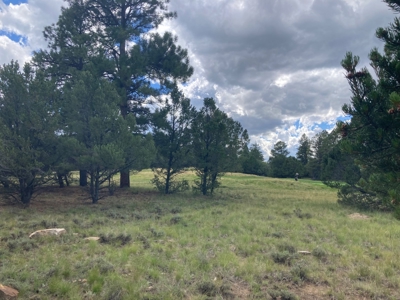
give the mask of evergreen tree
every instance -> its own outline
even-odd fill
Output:
[[[310,177],[315,180],[321,180],[322,176],[322,171],[324,158],[330,150],[334,145],[331,140],[329,134],[325,129],[314,136],[311,141],[311,151],[313,155],[310,157],[307,166],[307,171]]]
[[[117,105],[119,97],[113,85],[107,81],[96,76],[96,72],[82,71],[74,75],[74,82],[65,84],[63,91],[64,103],[66,104],[62,109],[68,125],[64,132],[67,137],[72,137],[69,141],[71,145],[75,145],[76,163],[81,169],[87,170],[90,181],[90,192],[93,203],[97,203],[100,197],[99,192],[103,183],[110,181],[113,176],[122,169],[135,167],[136,160],[146,161],[146,157],[154,153],[152,139],[144,139],[139,135],[135,136],[135,123],[133,118],[122,118]],[[146,162],[151,162],[151,156]]]
[[[86,1],[81,0],[68,0],[69,7],[63,7],[57,23],[50,26],[45,27],[43,34],[48,44],[49,50],[41,50],[34,52],[33,59],[33,63],[41,69],[45,71],[47,75],[55,80],[61,88],[66,83],[74,80],[73,76],[84,70],[90,62],[96,61],[96,64],[103,64],[102,68],[109,66],[104,58],[100,59],[99,54],[103,53],[100,46],[96,43],[97,37],[93,21],[90,17]],[[80,186],[87,186],[87,170],[80,170]],[[66,171],[67,164],[69,169],[72,166],[64,158],[64,164],[57,169]],[[69,125],[65,123],[65,118],[61,118],[61,130]],[[64,115],[60,106],[61,116]],[[66,103],[59,103],[62,107]],[[103,71],[99,71],[100,77]],[[61,186],[63,181],[59,180]]]
[[[274,143],[274,147],[271,151],[271,156],[274,157],[281,156],[279,155],[286,157],[289,155],[289,151],[287,149],[287,145],[286,143],[282,141],[278,141],[275,145]]]
[[[56,162],[57,137],[55,133],[57,129],[57,112],[52,105],[58,96],[54,83],[44,79],[43,74],[35,72],[29,64],[25,64],[22,72],[18,63],[13,61],[11,63],[0,68],[0,180],[8,187],[7,191],[10,195],[28,206],[37,188],[53,179],[53,173],[51,168]]]
[[[250,149],[248,149],[247,144],[241,156],[242,165],[243,173],[249,174],[253,174],[257,175],[266,176],[268,172],[268,166],[266,162],[264,162],[264,157],[258,144],[255,144],[251,145]]]
[[[309,138],[304,134],[300,137],[298,150],[296,154],[296,158],[304,165],[302,166],[306,166],[308,163],[312,153],[311,150],[311,142]]]
[[[190,99],[185,98],[182,92],[181,93],[176,86],[171,92],[171,99],[167,98],[164,107],[156,111],[153,115],[153,135],[157,151],[157,158],[153,169],[154,175],[153,183],[155,184],[159,191],[169,194],[189,187],[186,180],[177,181],[176,176],[183,172],[190,164],[191,137],[190,130],[190,125],[194,116],[195,110],[190,103]]]
[[[163,20],[176,17],[176,13],[168,12],[168,0],[86,0],[91,18],[96,23],[99,37],[98,42],[105,51],[107,56],[113,63],[113,68],[105,70],[107,76],[115,85],[120,97],[119,105],[121,114],[124,118],[129,114],[134,114],[140,124],[147,120],[148,108],[142,105],[149,100],[149,96],[156,96],[168,89],[174,81],[185,81],[192,75],[193,71],[189,64],[187,51],[176,45],[176,38],[170,33],[161,34],[148,32],[161,24]],[[127,169],[120,173],[120,187],[130,187],[129,170]],[[157,81],[156,85],[151,83]]]
[[[375,48],[370,52],[369,57],[377,79],[372,76],[366,68],[356,69],[360,58],[348,52],[343,60],[342,65],[346,72],[346,76],[352,92],[351,103],[343,106],[343,111],[352,117],[350,122],[337,124],[343,137],[343,149],[357,160],[363,173],[363,179],[358,184],[353,186],[353,190],[361,191],[363,195],[369,195],[370,199],[375,199],[375,203],[398,206],[400,202],[400,188],[398,184],[400,180],[400,163],[398,159],[400,151],[400,139],[398,135],[400,124],[399,110],[400,104],[400,71],[398,67],[400,59],[400,48],[399,44],[400,32],[400,19],[396,17],[393,22],[386,28],[378,28],[375,35],[385,43],[383,55]],[[400,2],[392,0],[384,0],[396,13],[400,12]],[[342,193],[343,199],[346,199],[346,195]]]
[[[274,148],[271,151],[271,155],[268,162],[270,169],[270,174],[272,177],[283,178],[290,178],[290,177],[294,178],[297,172],[300,176],[304,176],[304,168],[300,161],[293,157],[289,156],[289,152],[287,149],[287,145],[284,141],[279,141],[274,144]]]
[[[235,165],[241,151],[248,141],[247,131],[243,129],[239,123],[228,117],[225,113],[218,109],[213,98],[205,98],[203,107],[196,115],[192,123],[193,149],[195,164],[196,174],[199,178],[195,183],[195,189],[199,190],[203,195],[213,194],[214,189],[220,185],[219,180],[231,165]]]

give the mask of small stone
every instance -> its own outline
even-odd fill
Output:
[[[66,233],[66,230],[63,228],[52,228],[50,229],[38,230],[34,232],[29,235],[29,238],[31,238],[35,236],[52,235],[54,235],[58,236]]]
[[[306,251],[298,251],[299,254],[310,255],[311,253],[312,252]]]
[[[0,285],[0,300],[10,300],[17,299],[19,292],[16,290],[10,287],[5,286],[1,284]]]
[[[83,240],[96,241],[100,240],[100,237],[88,237]]]

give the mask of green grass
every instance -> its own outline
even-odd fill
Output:
[[[400,299],[400,261],[397,256],[400,246],[400,226],[390,213],[368,213],[369,219],[358,220],[349,218],[350,214],[358,211],[337,205],[336,191],[312,180],[277,179],[229,173],[222,178],[222,184],[213,197],[204,197],[190,192],[168,196],[157,194],[149,182],[153,175],[148,170],[131,176],[132,188],[128,190],[118,190],[115,195],[103,199],[96,205],[91,205],[85,191],[79,187],[52,188],[37,197],[29,208],[25,209],[0,201],[0,283],[20,290],[20,299]],[[63,227],[68,233],[60,237],[42,237],[29,240],[28,235],[35,230],[48,227]],[[85,241],[88,236],[99,236],[101,241]],[[188,179],[194,179],[193,173],[186,173]],[[297,253],[301,251],[309,251],[310,255]]]

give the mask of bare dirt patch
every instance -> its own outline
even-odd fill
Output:
[[[352,213],[354,214],[350,214],[348,217],[352,219],[358,219],[356,220],[364,219],[368,219],[369,217],[369,216],[358,213]]]
[[[234,299],[247,299],[250,297],[251,293],[248,286],[245,282],[237,281],[235,282],[233,282],[231,286],[231,293],[234,297]]]
[[[52,210],[62,211],[79,207],[92,205],[92,201],[89,194],[87,187],[71,186],[61,188],[54,186],[41,187],[33,197],[29,206],[29,208],[35,211],[54,211]],[[151,200],[156,193],[155,191],[144,191],[138,192],[131,189],[117,189],[113,196],[109,195],[107,189],[103,189],[100,194],[101,198],[96,206],[111,205],[115,204],[117,199],[119,203],[134,199],[139,202]],[[7,207],[14,206],[23,208],[25,206],[13,199],[7,199],[3,196],[0,195],[0,207]]]
[[[308,284],[295,291],[295,294],[299,296],[302,300],[326,299],[330,299],[328,295],[327,295],[329,288],[329,287],[322,285],[316,285]]]

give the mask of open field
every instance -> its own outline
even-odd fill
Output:
[[[400,299],[400,224],[391,214],[362,212],[336,204],[336,191],[310,180],[283,180],[239,174],[227,174],[222,180],[222,185],[213,197],[205,197],[189,192],[171,196],[158,195],[150,184],[151,172],[146,171],[132,176],[131,190],[117,190],[116,194],[101,200],[97,205],[91,205],[86,191],[78,187],[58,188],[52,187],[34,199],[31,207],[23,209],[0,200],[0,283],[18,289],[21,299],[297,299]],[[53,227],[65,228],[67,233],[59,237],[27,238],[32,231]],[[369,218],[349,218],[355,212],[365,214]],[[88,241],[83,238],[92,236],[100,237],[100,241]],[[297,251],[310,251],[309,255]],[[189,178],[193,178],[193,174],[185,174]]]

